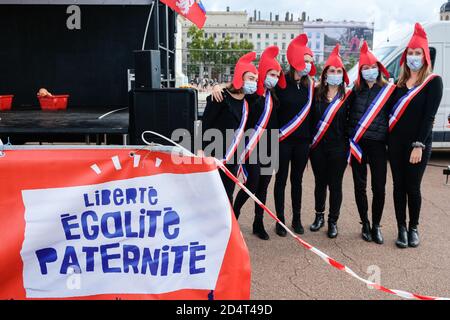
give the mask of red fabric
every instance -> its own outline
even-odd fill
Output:
[[[283,71],[279,63],[276,58],[279,53],[279,48],[276,46],[270,46],[262,53],[258,69],[259,71],[258,87],[257,94],[261,96],[265,93],[264,84],[268,72],[272,70],[281,71],[281,74],[279,79],[278,86],[283,89],[286,88],[286,79]]]
[[[335,48],[334,48],[324,66],[323,70],[325,71],[327,67],[334,66],[332,67],[338,68],[342,68],[343,70],[344,76],[344,80],[347,85],[350,83],[349,78],[343,62],[339,52],[340,50],[340,44],[336,44]]]
[[[256,60],[256,52],[250,52],[241,57],[238,61],[235,67],[233,82],[233,85],[235,89],[241,89],[244,83],[243,78],[244,74],[248,72],[251,72],[255,74],[259,74],[257,68],[253,65],[252,61]]]
[[[313,57],[314,55],[311,49],[307,47],[308,42],[308,38],[306,34],[302,34],[297,37],[289,44],[287,52],[287,58],[290,65],[297,71],[301,71],[305,69],[306,65],[304,59],[304,55],[307,54]],[[317,71],[313,62],[312,64],[312,68],[309,74],[310,76],[314,76]]]
[[[358,77],[356,83],[359,84],[361,80],[360,78],[361,76],[361,70],[362,66],[367,65],[372,65],[376,63],[378,64],[378,67],[380,71],[384,74],[387,79],[391,76],[385,67],[375,56],[369,49],[368,45],[366,41],[364,41],[362,46],[360,50],[360,57],[359,64]]]
[[[7,151],[7,155],[0,162],[0,171],[4,180],[9,182],[0,184],[0,191],[3,196],[0,200],[0,243],[0,300],[26,300],[26,296],[23,279],[23,262],[20,254],[25,235],[25,221],[24,216],[25,208],[21,191],[46,188],[62,188],[109,182],[113,180],[121,181],[127,179],[158,175],[166,173],[181,174],[187,174],[209,172],[216,169],[216,165],[212,164],[179,165],[173,163],[171,154],[156,152],[146,152],[129,149],[89,150],[77,150],[37,150]],[[232,229],[215,289],[213,293],[215,300],[250,300],[251,268],[248,250],[234,215],[230,207]],[[161,294],[105,294],[82,297],[63,298],[51,300],[113,300],[117,299],[146,300],[160,299],[169,300],[206,300],[211,292],[209,290],[187,289]],[[130,156],[130,151],[140,154],[144,159],[139,167],[133,168],[133,160]],[[118,156],[124,169],[120,170],[114,169],[110,160],[114,156]],[[96,175],[89,167],[94,163],[98,163],[102,168],[102,175]],[[164,164],[159,167],[154,166],[157,158],[161,159]],[[191,163],[192,160],[179,158],[180,163]]]
[[[407,49],[409,48],[413,49],[422,48],[424,52],[426,62],[428,66],[431,66],[431,61],[430,50],[429,48],[427,35],[425,31],[420,23],[416,23],[414,33],[409,43],[402,56],[400,63],[402,65],[405,63],[407,54]]]
[[[193,23],[200,29],[202,29],[206,21],[206,15],[205,13],[196,1],[189,9],[189,10],[186,14],[182,13],[182,11],[177,5],[177,0],[161,0],[161,2],[167,5],[175,11],[183,16],[189,20]]]

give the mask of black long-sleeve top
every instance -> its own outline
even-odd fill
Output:
[[[344,146],[348,144],[349,135],[348,134],[349,97],[344,103],[339,110],[332,121],[330,126],[319,144],[323,144],[331,146]],[[317,132],[317,127],[325,112],[329,106],[330,102],[320,100],[317,93],[315,97],[311,112],[311,134],[312,140]],[[316,87],[316,94],[318,89]]]
[[[210,129],[217,129],[222,133],[223,141],[223,155],[224,157],[230,143],[227,144],[226,137],[227,130],[237,130],[241,122],[243,106],[244,101],[233,98],[226,90],[224,93],[224,98],[222,102],[213,101],[211,96],[208,97],[206,107],[202,119],[202,126],[203,140],[205,140],[205,132]],[[212,142],[203,141],[203,151]],[[214,154],[206,154],[206,156],[217,156]],[[236,153],[234,156],[236,164]]]
[[[301,84],[287,76],[287,86],[284,90],[278,87],[276,89],[276,94],[279,100],[278,116],[279,128],[281,128],[288,124],[301,110],[306,104],[308,100],[308,87]],[[310,123],[310,113],[300,127],[296,130],[287,138],[283,141],[289,142],[302,141],[311,142]]]
[[[389,142],[393,143],[410,144],[414,142],[420,142],[424,144],[428,144],[432,143],[432,130],[435,117],[441,102],[443,94],[443,84],[441,76],[437,76],[428,83],[413,99],[393,129],[389,136]],[[401,88],[397,88],[389,101],[390,107],[393,108],[398,100],[408,92],[408,88],[405,87]]]

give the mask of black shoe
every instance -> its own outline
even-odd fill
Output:
[[[383,236],[381,230],[381,226],[377,225],[373,225],[372,230],[372,239],[375,243],[380,245],[384,244],[384,241]]]
[[[338,236],[338,232],[337,223],[331,222],[329,222],[328,225],[328,237],[331,239],[333,239],[337,237]]]
[[[253,224],[253,234],[260,238],[262,240],[269,240],[270,238],[266,231],[264,227],[263,221],[255,221]]]
[[[278,222],[276,225],[276,234],[281,237],[285,237],[287,236],[287,232]]]
[[[408,234],[407,229],[405,226],[401,226],[398,230],[398,238],[396,242],[396,246],[403,249],[408,247]]]
[[[372,231],[370,227],[370,223],[368,222],[363,222],[362,225],[362,236],[363,240],[368,241],[366,242],[371,242],[372,240]]]
[[[310,230],[313,232],[317,232],[323,227],[325,223],[324,218],[324,214],[322,213],[316,213],[316,217],[314,222],[313,223],[310,227]]]
[[[295,233],[301,235],[305,234],[304,233],[304,227],[302,225],[301,221],[299,221],[299,219],[296,220],[292,222],[292,227]]]
[[[410,227],[408,234],[408,243],[409,247],[415,248],[419,246],[420,242],[419,234],[418,231],[417,227],[412,228]]]

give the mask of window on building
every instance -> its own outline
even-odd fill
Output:
[[[269,42],[266,42],[265,45],[266,48],[269,47],[270,43],[269,45]]]
[[[321,35],[320,33],[316,33],[316,38],[319,39],[320,39]]]
[[[274,45],[277,46],[278,46],[278,42],[274,42]]]
[[[285,63],[286,61],[286,55],[283,54],[282,57],[282,62]]]
[[[217,33],[214,33],[213,36],[214,39],[218,38],[217,37]]]
[[[204,36],[206,38],[208,38],[208,33],[205,33]]]
[[[278,39],[278,34],[276,32],[274,35],[274,39]]]
[[[222,38],[226,38],[226,33],[222,33]]]
[[[254,38],[252,37],[252,33],[249,33],[249,39],[250,39]]]
[[[316,42],[316,50],[319,50],[320,48],[320,42]]]
[[[257,35],[257,39],[261,39],[261,34],[259,32]]]
[[[291,34],[291,39],[294,39],[295,38],[295,34]]]
[[[282,50],[285,50],[286,48],[286,43],[282,43]]]
[[[257,50],[261,50],[261,44],[259,41],[257,44]]]
[[[267,32],[266,34],[266,39],[269,39],[270,37],[270,36]]]
[[[286,33],[283,33],[282,35],[282,39],[285,40],[286,40]]]
[[[240,33],[240,39],[243,39],[244,38],[244,34],[242,33]]]

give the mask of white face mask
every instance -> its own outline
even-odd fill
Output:
[[[419,71],[423,66],[424,64],[423,59],[423,55],[418,56],[412,55],[407,55],[407,64],[410,69],[415,72]]]
[[[311,72],[312,66],[312,64],[310,63],[306,63],[306,66],[304,70],[298,72],[298,75],[301,77],[303,77],[307,75]]]
[[[267,76],[265,81],[264,83],[264,87],[265,85],[266,89],[271,89],[275,88],[278,83],[279,79],[275,77],[269,76]]]
[[[377,68],[373,68],[371,69],[362,70],[361,72],[362,74],[363,79],[369,82],[375,82],[377,79],[379,75],[379,69]]]
[[[341,74],[329,74],[326,79],[327,83],[331,86],[338,86],[342,84],[343,82],[343,75]]]
[[[244,94],[249,95],[254,94],[257,90],[257,82],[253,81],[245,81],[243,87],[243,92]]]

